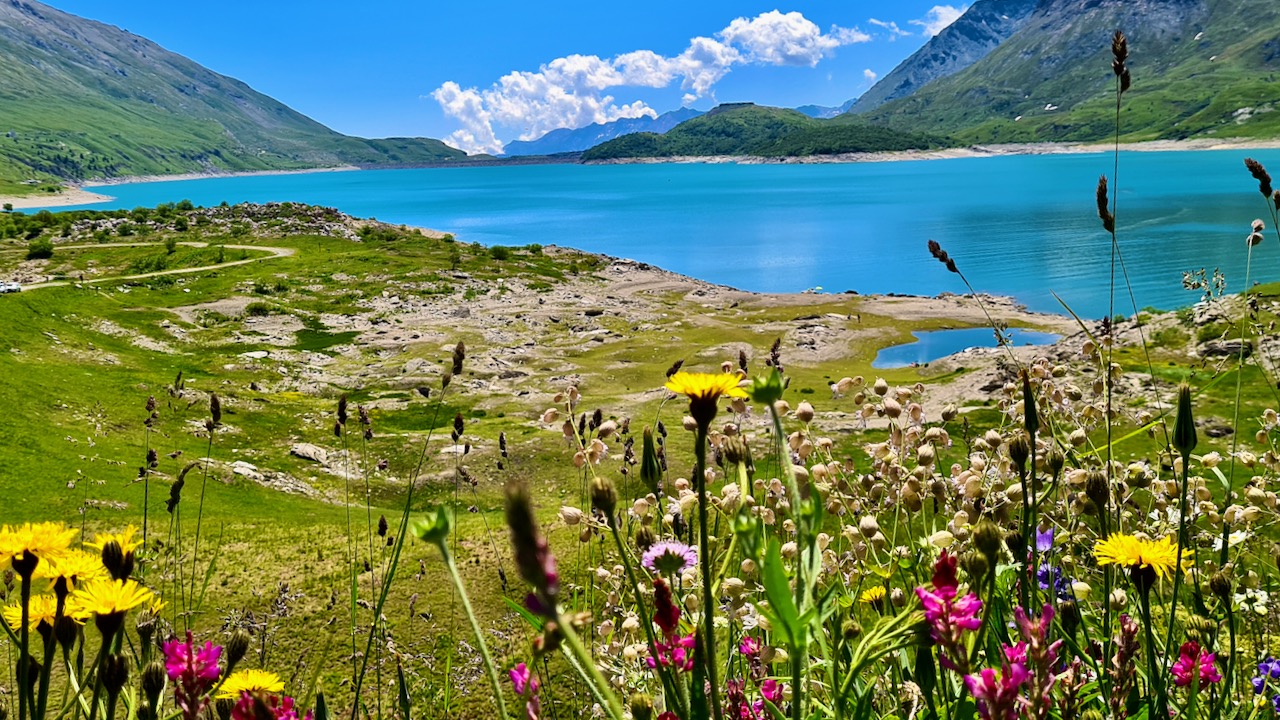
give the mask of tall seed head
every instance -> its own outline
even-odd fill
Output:
[[[1269,198],[1273,197],[1272,178],[1261,163],[1252,158],[1246,158],[1244,162],[1251,175],[1259,182],[1259,190],[1264,197]]]
[[[1187,456],[1193,451],[1197,444],[1197,435],[1192,410],[1190,387],[1184,382],[1179,389],[1177,412],[1176,416],[1172,441],[1174,446],[1183,456]]]
[[[1096,190],[1096,198],[1098,215],[1102,222],[1105,231],[1111,233],[1115,233],[1115,217],[1110,211],[1108,181],[1106,175],[1101,175]]]

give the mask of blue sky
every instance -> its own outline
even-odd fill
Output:
[[[529,2],[439,3],[381,0],[354,2],[271,0],[174,3],[170,0],[48,0],[59,9],[122,27],[249,85],[342,132],[366,137],[425,136],[442,138],[469,151],[495,151],[505,141],[534,138],[552,128],[669,111],[685,104],[704,109],[720,102],[746,101],[790,107],[806,104],[838,105],[860,94],[964,9],[967,3],[907,0],[760,2],[696,0],[631,3],[567,0],[547,6]]]

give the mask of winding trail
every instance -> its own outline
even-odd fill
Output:
[[[296,248],[250,245],[222,244],[225,249],[253,251],[267,251],[267,255],[211,265],[158,271],[131,275],[106,277],[72,281],[53,281],[23,285],[21,291],[72,285],[88,285],[142,279],[165,275],[188,274],[247,264],[276,258],[289,257],[296,254]],[[96,243],[94,244],[68,245],[58,246],[58,250],[87,249],[119,247],[139,247],[162,246],[162,243]],[[210,247],[210,242],[179,242],[178,245],[199,248]],[[15,249],[8,252],[22,251],[22,249]]]

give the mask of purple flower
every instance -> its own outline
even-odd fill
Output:
[[[1190,685],[1194,679],[1198,679],[1199,690],[1204,690],[1211,684],[1220,682],[1222,678],[1215,665],[1216,653],[1206,653],[1195,641],[1188,641],[1181,646],[1179,657],[1170,670],[1176,686],[1183,687]]]
[[[693,669],[693,652],[695,645],[695,636],[691,634],[686,636],[671,636],[665,641],[656,641],[657,654],[646,659],[649,668],[656,668],[660,665],[687,672]]]
[[[662,541],[654,544],[645,552],[642,558],[642,565],[652,573],[664,575],[668,577],[677,577],[687,569],[695,567],[698,561],[696,549],[677,541]]]
[[[516,694],[526,699],[525,714],[526,720],[538,720],[540,713],[540,699],[537,693],[540,684],[526,663],[521,662],[508,672]]]
[[[1043,532],[1036,531],[1035,547],[1037,552],[1046,553],[1052,550],[1054,537],[1054,530],[1052,526]]]
[[[260,702],[275,720],[300,720],[293,698],[288,696],[279,697],[274,695],[269,695],[264,698],[256,698],[246,690],[231,712],[232,720],[258,720],[263,717],[256,712]],[[313,720],[313,712],[309,710],[301,720]]]
[[[747,636],[740,641],[739,649],[742,654],[749,657],[757,656],[761,651],[761,645],[759,640],[753,637]]]

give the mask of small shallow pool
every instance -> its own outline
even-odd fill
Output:
[[[921,365],[973,347],[997,347],[992,328],[967,328],[947,330],[914,332],[915,342],[885,348],[880,351],[871,365],[875,368],[888,369],[906,367],[916,364]],[[1059,335],[1012,327],[1010,334],[1013,346],[1053,344],[1060,339]]]

